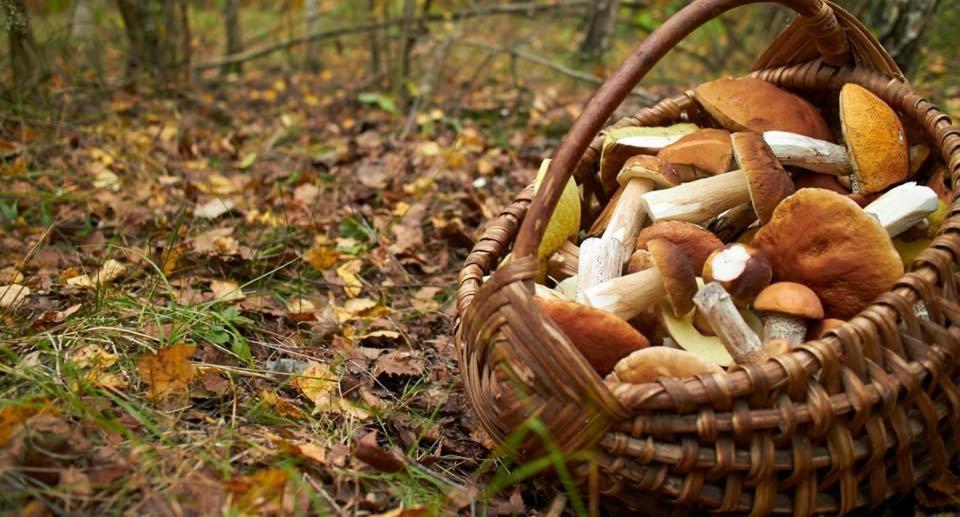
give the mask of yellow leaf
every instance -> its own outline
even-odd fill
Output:
[[[232,503],[236,509],[255,514],[261,512],[257,511],[269,504],[281,506],[288,479],[287,471],[277,468],[265,469],[249,475],[228,480],[226,484],[233,497]]]
[[[148,397],[154,401],[164,400],[174,395],[185,395],[187,387],[197,372],[189,360],[197,348],[193,345],[179,343],[160,350],[155,354],[146,354],[138,359],[138,370],[141,377],[148,386]]]
[[[296,388],[305,396],[315,404],[316,409],[320,410],[324,410],[330,407],[334,395],[333,393],[339,386],[339,380],[335,374],[330,371],[328,366],[314,361],[309,361],[306,369],[302,372],[292,378],[291,383]]]
[[[262,403],[276,411],[279,415],[292,418],[301,418],[304,416],[302,411],[295,405],[289,401],[284,399],[273,393],[264,389],[260,392],[259,397]]]
[[[212,280],[210,287],[211,290],[218,301],[234,301],[246,298],[236,281],[226,280]]]
[[[357,275],[360,271],[362,267],[362,260],[358,259],[354,259],[347,262],[337,268],[336,272],[338,276],[344,283],[344,291],[347,296],[351,298],[355,298],[361,293],[363,285],[361,281]]]
[[[336,250],[330,246],[316,244],[304,253],[303,260],[314,268],[321,271],[330,269],[334,266],[339,256]]]

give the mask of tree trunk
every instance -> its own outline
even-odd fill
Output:
[[[580,53],[591,55],[601,55],[610,47],[610,41],[616,25],[620,0],[597,0],[591,6],[591,11],[586,25],[584,37],[580,46]]]
[[[226,48],[226,54],[229,55],[239,54],[243,49],[239,19],[238,4],[238,0],[225,0],[224,5]],[[227,63],[221,70],[221,74],[239,73],[242,67],[242,63]]]
[[[305,34],[310,34],[319,30],[320,26],[320,13],[318,0],[304,0]],[[306,43],[304,50],[304,62],[308,70],[313,71],[317,71],[320,66],[320,62],[317,56],[317,51],[319,47],[319,43],[312,40]]]
[[[940,4],[940,0],[847,0],[839,3],[854,12],[872,31],[906,74],[910,75],[916,68],[920,50],[922,46],[930,24]]]
[[[34,82],[46,74],[46,63],[35,40],[27,11],[22,0],[0,0],[0,4],[6,16],[6,27],[8,34],[9,49],[15,89],[24,94]]]
[[[126,29],[129,44],[128,59],[128,73],[135,74],[141,73],[165,83],[170,84],[184,81],[189,78],[190,40],[187,5],[185,0],[116,0]]]

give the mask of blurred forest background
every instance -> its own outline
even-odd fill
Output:
[[[555,456],[519,467],[492,458],[463,397],[451,335],[457,272],[483,224],[529,183],[592,93],[637,43],[687,2],[670,0],[534,1],[412,0],[0,0],[0,22],[7,40],[0,53],[0,511],[34,515],[128,511],[147,514],[304,513],[419,515],[441,510],[502,514],[585,509],[576,492],[539,481],[514,486],[559,461]],[[949,113],[960,113],[960,0],[848,0],[840,3],[865,20],[919,88]],[[762,6],[740,9],[698,30],[653,71],[621,108],[623,115],[710,78],[747,73],[752,62],[792,19],[782,7]]]

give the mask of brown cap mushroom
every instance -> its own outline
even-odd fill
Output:
[[[711,254],[705,262],[702,272],[703,281],[707,283],[716,281],[727,291],[739,307],[747,307],[757,295],[769,285],[772,277],[772,271],[771,266],[766,256],[754,248],[738,243],[727,244],[727,245]]]
[[[903,266],[888,234],[874,217],[866,213],[854,202],[841,195],[822,189],[802,189],[782,202],[774,212],[773,217],[757,234],[752,244],[769,258],[777,280],[800,283],[812,289],[820,299],[828,317],[848,319],[857,314],[878,296],[890,288],[903,273]]]
[[[825,141],[832,141],[832,136],[826,122],[814,106],[805,100],[768,82],[753,78],[744,78],[734,79],[726,78],[702,84],[694,90],[694,97],[714,119],[730,131],[747,131],[757,133],[769,131],[781,131],[798,134]]]
[[[648,193],[643,197],[648,213],[652,221],[677,220],[698,223],[707,221],[726,211],[750,201],[762,224],[766,221],[779,201],[794,191],[792,181],[761,136],[753,133],[735,133],[731,138],[735,157],[741,168],[735,171],[686,183],[674,188]]]
[[[660,149],[677,141],[683,136],[699,129],[695,124],[682,123],[664,127],[627,127],[611,129],[605,133],[604,139],[601,150],[600,167],[601,183],[606,193],[612,193],[617,187],[617,175],[627,160],[631,157],[644,154],[655,155]]]
[[[623,383],[638,384],[653,382],[662,377],[679,378],[691,377],[700,374],[723,373],[723,369],[715,363],[696,354],[686,351],[661,346],[645,348],[632,353],[618,362],[615,367],[616,377]]]
[[[840,112],[843,134],[854,170],[853,179],[854,192],[873,193],[905,180],[910,170],[908,142],[901,121],[892,108],[875,95],[861,86],[852,83],[844,85],[840,94]]]
[[[775,339],[784,339],[792,345],[801,344],[807,332],[807,320],[821,320],[824,316],[824,310],[819,298],[811,289],[801,284],[790,282],[779,282],[770,285],[759,294],[754,302],[754,309],[765,314],[763,338],[765,342]]]
[[[696,277],[688,259],[681,249],[668,240],[662,239],[654,239],[647,244],[654,267],[632,274],[612,279],[589,289],[584,292],[584,300],[587,305],[609,312],[623,319],[628,320],[666,298],[674,314],[685,314],[693,308],[692,299],[697,290]]]
[[[635,248],[640,250],[646,249],[648,242],[654,239],[662,238],[670,241],[679,247],[686,254],[695,272],[703,269],[703,265],[709,255],[724,245],[712,232],[694,224],[680,221],[662,221],[642,229],[637,236]]]
[[[571,302],[556,300],[535,299],[538,305],[564,333],[587,360],[601,376],[607,375],[619,360],[635,351],[649,346],[648,340],[626,322],[608,313]]]
[[[733,153],[730,138],[730,132],[722,129],[703,129],[684,136],[675,143],[664,148],[658,153],[657,157],[671,164],[681,175],[684,181],[690,181],[702,175],[715,175],[728,172],[733,162]]]

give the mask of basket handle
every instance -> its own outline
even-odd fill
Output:
[[[666,53],[697,28],[733,8],[756,3],[777,3],[792,9],[801,15],[825,62],[839,67],[850,62],[850,54],[846,36],[830,6],[822,0],[696,0],[678,12],[639,44],[616,73],[601,86],[591,99],[564,138],[550,164],[547,173],[520,229],[514,250],[514,257],[522,258],[535,255],[544,234],[547,223],[572,172],[594,137],[633,88]]]

